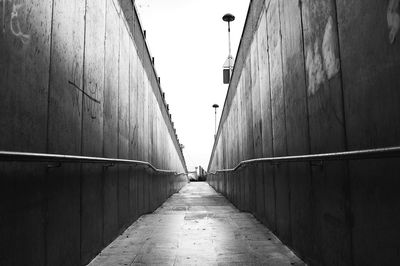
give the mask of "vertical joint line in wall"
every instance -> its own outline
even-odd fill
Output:
[[[281,10],[281,4],[286,0],[281,0],[279,1],[278,2],[278,12],[277,12],[279,20],[280,45],[281,67],[282,92],[284,105],[283,106],[284,116],[285,138],[285,145],[286,155],[288,155],[288,136],[287,127],[286,106],[287,108],[286,101],[285,85],[284,76],[284,70],[283,63],[284,65],[283,56],[283,42],[282,31]],[[292,221],[291,216],[291,184],[290,175],[285,171],[284,175],[285,174],[287,178],[288,184],[288,189],[289,211],[289,232],[290,238],[289,243],[293,242],[292,241],[292,230],[291,225]],[[287,170],[291,169],[288,166]]]
[[[266,24],[267,48],[268,60],[268,64],[269,80],[268,78],[269,85],[270,101],[269,105],[270,113],[269,111],[270,119],[270,127],[272,131],[273,129],[272,106],[272,98],[271,77],[271,61],[269,43],[268,19],[268,12],[270,4],[270,2],[269,2],[265,12],[266,20]],[[273,183],[274,197],[274,226],[275,234],[277,231],[277,225],[276,204],[276,180],[275,168],[272,168]],[[271,145],[272,143],[271,149],[271,153],[274,158],[275,155],[274,148],[274,141],[273,134],[271,131]]]
[[[348,144],[347,131],[347,127],[345,111],[345,102],[344,89],[342,65],[341,48],[340,44],[339,27],[339,23],[337,13],[337,4],[336,0],[333,0],[334,6],[334,13],[336,21],[337,42],[338,48],[338,54],[340,67],[339,70],[340,76],[340,80],[342,99],[342,111],[343,127],[344,133],[345,151],[348,151]]]
[[[302,44],[303,56],[304,81],[305,85],[305,96],[306,102],[307,122],[307,126],[308,148],[308,152],[311,153],[311,140],[310,123],[310,119],[309,100],[308,96],[307,77],[306,60],[305,39],[304,31],[303,10],[303,0],[299,0],[300,15],[301,27]],[[313,181],[313,173],[310,162],[308,165],[308,170],[310,174],[310,178],[311,188],[314,186]],[[312,188],[309,193],[309,197],[314,200],[314,193]]]
[[[302,40],[301,41],[303,53],[303,60],[304,78],[306,106],[307,124],[308,148],[308,152],[311,153],[311,138],[310,127],[309,106],[307,84],[306,56],[305,45],[304,29],[303,12],[303,0],[299,0],[300,17],[301,27],[301,36]]]
[[[284,114],[284,118],[285,134],[285,147],[286,155],[288,155],[288,150],[287,132],[286,105],[286,97],[285,88],[284,73],[283,62],[284,64],[283,57],[283,40],[282,36],[281,17],[281,11],[280,4],[282,0],[281,0],[279,1],[278,2],[278,11],[277,13],[279,21],[279,26],[280,46],[281,66],[281,71],[282,91],[284,106],[283,110]]]
[[[270,101],[269,106],[271,111],[269,112],[270,118],[270,126],[271,130],[273,130],[272,111],[272,97],[271,78],[271,62],[270,57],[269,40],[268,21],[268,8],[266,11],[266,27],[267,45],[268,63],[268,68],[269,76],[268,81],[269,85]],[[272,156],[274,157],[275,155],[273,147],[274,138],[273,140],[273,134],[271,134],[272,150],[271,151]]]
[[[53,36],[54,11],[55,4],[53,0],[51,4],[51,10],[50,31],[50,35],[49,39],[50,43],[49,48],[49,65],[47,95],[47,101],[46,134],[46,152],[49,153],[49,139],[50,109],[50,94],[51,80],[52,58]],[[47,186],[48,182],[48,171],[45,177],[45,206],[43,211],[44,213],[44,231],[43,229],[44,237],[44,243],[45,247],[44,252],[45,253],[44,260],[44,265],[48,265],[48,243],[46,233],[47,235],[48,223],[48,198],[49,198]]]
[[[345,108],[345,102],[344,87],[342,65],[341,48],[340,44],[339,23],[338,16],[337,1],[333,0],[334,4],[334,13],[336,21],[337,41],[338,49],[338,53],[340,68],[339,72],[340,74],[340,80],[342,99],[342,110],[344,137],[345,150],[347,151],[349,147],[348,146],[348,141],[347,128]],[[350,228],[349,232],[350,238],[350,261],[351,265],[355,265],[354,261],[353,250],[353,223],[351,203],[351,188],[350,175],[350,171],[349,160],[346,163],[347,174],[343,176],[346,178],[344,191],[347,204],[346,211],[347,219],[349,219]]]
[[[82,156],[83,152],[83,131],[84,109],[84,103],[85,81],[85,63],[86,41],[86,24],[87,4],[87,0],[85,0],[84,7],[84,15],[83,19],[84,23],[83,42],[83,48],[82,69],[82,95],[81,102],[82,100],[81,107],[81,138],[80,153]],[[80,217],[80,228],[79,232],[80,236],[80,260],[82,263],[82,212],[83,214],[82,206],[83,208],[82,199],[83,197],[82,193],[83,176],[83,167],[81,163],[80,165],[80,180],[79,178],[80,187],[79,191],[80,195],[80,211],[79,209]]]
[[[87,9],[87,0],[85,0],[84,20],[84,28],[83,39],[84,37],[83,44],[83,50],[82,69],[82,94],[81,113],[81,148],[80,146],[81,151],[81,155],[83,155],[83,143],[84,145],[83,139],[84,111],[84,99],[84,94],[86,89],[85,82],[85,76],[86,66],[85,68],[86,61],[86,57],[85,59],[86,53],[86,33],[87,27],[86,23]]]
[[[50,28],[50,42],[49,61],[48,86],[47,113],[47,120],[46,145],[46,152],[49,153],[49,135],[50,109],[50,102],[51,96],[50,98],[51,87],[51,79],[52,61],[52,57],[53,39],[53,35],[54,7],[54,2],[55,0],[52,1],[52,6]]]
[[[132,66],[131,57],[132,50],[130,49],[131,47],[129,44],[128,51],[129,69],[128,73],[129,77],[128,78],[129,82],[128,89],[128,127],[129,125],[128,134],[128,157],[129,159],[133,159],[131,154],[132,148],[131,137],[132,139],[131,124],[131,80],[132,76],[131,71]],[[131,191],[131,173],[133,170],[131,165],[129,165],[128,172],[128,202],[129,210],[131,210],[131,195],[130,197]],[[132,217],[130,211],[128,211],[128,221],[131,221]],[[130,44],[130,37],[128,43]]]
[[[120,90],[120,65],[121,35],[121,18],[119,13],[118,15],[118,76],[117,74],[118,79],[117,86],[118,84],[117,95],[117,145],[117,158],[119,158],[119,142],[120,138],[119,136],[120,122],[119,115],[120,115],[119,111],[120,107],[119,108]],[[120,216],[119,211],[119,197],[120,171],[120,166],[118,166],[117,169],[117,224],[119,229],[120,229],[120,225],[119,216]]]
[[[103,46],[104,50],[103,51],[104,55],[103,62],[103,102],[102,100],[103,107],[102,109],[104,113],[104,107],[105,103],[104,99],[106,99],[105,95],[106,87],[106,77],[105,73],[106,69],[106,51],[107,19],[107,11],[108,13],[107,6],[108,0],[105,0],[104,3],[105,12],[104,13],[104,39]],[[105,207],[104,208],[105,202],[105,178],[106,172],[104,168],[103,167],[102,176],[102,205],[101,203],[102,211],[102,230],[101,235],[102,245],[106,244],[105,243],[104,232],[105,226],[104,228],[105,217],[104,213]],[[104,133],[105,124],[105,120],[103,116],[102,130],[103,134],[102,144],[102,153],[103,157],[107,157],[105,155],[104,142],[105,144],[104,138],[105,134]]]
[[[106,45],[107,35],[107,13],[108,15],[107,4],[108,0],[105,0],[105,13],[104,11],[105,17],[105,22],[103,46],[104,48],[103,68],[103,103],[102,101],[103,106],[103,110],[104,110],[106,95],[106,59],[107,49]],[[107,157],[105,155],[104,142],[105,144],[104,136],[105,120],[103,117],[103,122],[102,126],[103,126],[102,130],[103,134],[103,138],[102,143],[103,141],[102,149],[102,153],[103,157]]]

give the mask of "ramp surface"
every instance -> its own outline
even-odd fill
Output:
[[[305,265],[302,261],[298,258],[285,246],[264,226],[250,214],[238,211],[233,205],[222,196],[214,191],[206,182],[189,183],[181,191],[170,198],[152,214],[142,216],[120,236],[97,256],[89,265],[93,266],[104,265],[152,265],[156,264],[165,265],[278,265]]]

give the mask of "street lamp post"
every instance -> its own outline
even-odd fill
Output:
[[[217,108],[219,108],[219,105],[217,104],[215,104],[212,106],[215,110],[215,131],[214,138],[216,137],[217,129]]]
[[[228,36],[229,48],[229,52],[228,57],[225,64],[224,65],[224,84],[229,84],[233,67],[233,57],[231,53],[231,43],[230,26],[230,22],[234,21],[236,19],[235,18],[232,14],[228,13],[222,17],[223,21],[228,22]]]

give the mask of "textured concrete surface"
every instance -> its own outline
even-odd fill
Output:
[[[0,150],[48,153],[130,159],[148,161],[157,168],[174,170],[179,173],[186,172],[185,162],[158,83],[158,77],[153,67],[138,18],[131,0],[93,0],[89,1],[73,0],[0,0]],[[151,212],[186,182],[186,176],[155,176],[150,172],[128,166],[104,167],[98,164],[64,164],[60,167],[49,169],[45,163],[0,163],[0,246],[0,265],[58,265],[73,266],[86,264],[135,220],[142,214]]]
[[[299,259],[285,246],[264,226],[255,219],[251,214],[240,212],[222,196],[218,194],[206,183],[200,182],[187,184],[180,192],[174,195],[152,214],[144,215],[98,255],[89,265],[93,266],[106,265],[126,265],[149,264],[178,265],[230,265],[234,264],[245,265],[304,265],[304,263]]]
[[[253,158],[334,152],[395,146],[400,145],[400,89],[399,67],[400,63],[399,21],[399,0],[386,1],[372,0],[360,1],[336,0],[252,0],[237,55],[209,165],[208,172],[235,167],[241,161]],[[365,161],[324,162],[323,167],[302,163],[254,165],[232,174],[209,175],[208,180],[212,186],[229,200],[240,210],[248,211],[270,228],[281,240],[310,265],[400,265],[399,194],[399,159],[387,160],[378,159]]]

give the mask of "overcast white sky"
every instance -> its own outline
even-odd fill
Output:
[[[222,16],[227,13],[232,13],[236,18],[231,27],[232,54],[235,58],[250,1],[248,0],[136,0],[136,4],[142,24],[143,29],[147,32],[147,41],[151,54],[155,59],[155,67],[158,74],[161,78],[161,87],[165,93],[180,142],[185,146],[184,154],[189,170],[194,170],[194,167],[200,165],[206,170],[214,141],[214,110],[211,106],[215,103],[221,106],[218,110],[218,120],[221,113],[228,87],[222,83],[222,67],[228,55],[228,46],[227,23],[222,20]]]

